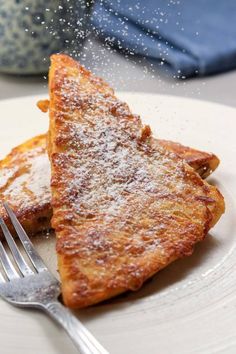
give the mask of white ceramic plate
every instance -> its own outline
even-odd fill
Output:
[[[143,121],[150,124],[156,136],[181,142],[190,146],[216,153],[221,159],[221,165],[210,180],[218,185],[226,200],[226,213],[204,242],[198,245],[193,255],[176,262],[159,273],[138,292],[124,295],[105,304],[81,311],[78,316],[112,354],[147,354],[232,353],[236,353],[236,168],[236,110],[225,106],[194,100],[155,95],[122,93],[120,97],[129,103],[134,112],[141,114]],[[77,353],[63,331],[42,314],[34,311],[17,309],[0,300],[0,352],[6,354],[57,354]],[[12,147],[32,136],[46,131],[48,124],[47,116],[38,111],[35,105],[39,97],[28,97],[0,102],[0,157],[4,156]],[[57,271],[54,251],[54,239],[50,238],[34,239],[40,252],[53,271]]]

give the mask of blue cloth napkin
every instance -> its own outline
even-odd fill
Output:
[[[92,23],[101,37],[118,48],[139,55],[147,57],[156,63],[168,64],[173,72],[179,77],[183,78],[198,75],[207,75],[236,68],[236,0],[144,0],[140,1],[134,0],[99,0],[95,3],[92,18]]]

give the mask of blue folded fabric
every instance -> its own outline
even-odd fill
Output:
[[[236,0],[116,0],[99,0],[95,3],[92,18],[92,23],[100,36],[110,43],[122,50],[126,50],[131,53],[144,56],[155,62],[168,64],[177,77],[189,77],[195,75],[207,75],[236,68]]]

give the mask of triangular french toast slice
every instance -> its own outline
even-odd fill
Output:
[[[149,126],[143,126],[139,117],[132,114],[128,106],[117,99],[109,86],[67,55],[52,55],[49,79],[50,101],[50,122],[48,152],[50,157],[52,178],[51,183],[53,212],[52,225],[56,231],[58,260],[64,303],[71,308],[78,308],[97,303],[128,290],[136,290],[150,277],[173,261],[185,255],[190,255],[195,244],[202,240],[224,211],[224,199],[216,188],[203,181],[195,171],[181,159],[154,143]]]
[[[0,161],[0,201],[5,201],[9,203],[17,215],[23,226],[31,236],[32,235],[51,228],[51,218],[52,214],[50,180],[50,166],[48,156],[46,150],[46,143],[47,135],[45,134],[33,138],[14,148],[4,159]],[[157,143],[161,145],[169,151],[176,153],[184,159],[202,176],[208,176],[218,165],[219,159],[213,154],[200,151],[169,141],[156,139]],[[10,227],[9,219],[1,203],[0,204],[0,214]]]

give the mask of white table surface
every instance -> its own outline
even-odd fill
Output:
[[[85,43],[85,47],[81,55],[80,60],[86,67],[91,69],[95,73],[106,79],[116,90],[123,91],[147,92],[195,98],[220,103],[231,106],[236,107],[236,70],[222,74],[201,78],[196,78],[185,80],[180,80],[174,79],[165,75],[160,68],[153,69],[145,60],[141,60],[133,57],[125,58],[124,55],[112,52],[111,48],[104,46],[98,39],[91,38]],[[32,77],[19,77],[8,75],[0,75],[0,99],[3,99],[45,93],[47,96],[47,79],[43,75]]]

